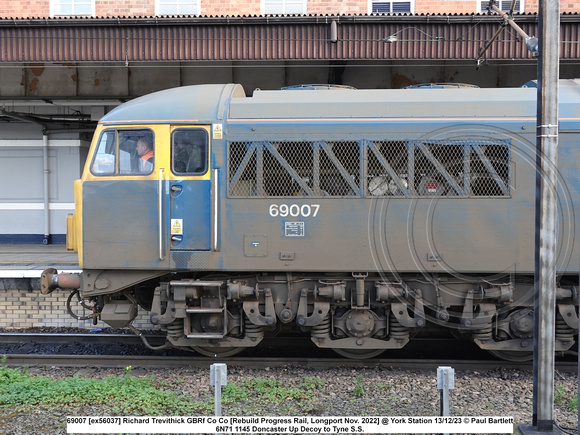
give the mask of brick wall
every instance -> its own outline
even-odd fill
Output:
[[[96,16],[153,16],[155,12],[155,0],[96,0]],[[260,0],[201,0],[201,14],[205,16],[240,15],[260,15]],[[368,14],[368,0],[308,0],[307,9],[308,14],[334,15],[341,14]],[[0,17],[15,18],[45,17],[49,16],[49,0],[0,0]],[[479,3],[475,0],[448,0],[444,1],[428,0],[415,0],[415,13],[420,14],[440,14],[453,13],[468,14],[477,12]],[[580,1],[571,1],[561,0],[561,12],[580,12]],[[539,0],[525,0],[525,12],[534,13],[538,11]]]
[[[561,11],[564,12],[580,12],[580,2],[562,1],[561,2]],[[534,10],[537,10],[537,6],[536,9]]]
[[[444,1],[424,0],[415,0],[415,12],[418,14],[434,14],[457,13],[469,14],[478,12],[481,0],[448,0]],[[580,1],[567,1],[563,0],[560,4],[561,13],[568,12],[580,12]],[[522,0],[524,3],[524,13],[537,13],[539,9],[539,0]]]
[[[227,15],[231,16],[244,15],[260,15],[261,11],[261,5],[260,0],[201,0],[201,4],[200,11],[202,16],[223,16]]]
[[[576,12],[576,13],[580,12],[580,1],[572,1],[560,0],[560,9],[562,13],[567,12]],[[525,0],[525,12],[529,12],[533,13],[538,12],[539,8],[539,0]]]
[[[368,2],[365,0],[337,0],[333,1],[329,0],[309,0],[307,3],[307,14],[330,15],[340,15],[363,14],[368,14]]]
[[[426,0],[416,0],[415,5],[415,14],[443,14],[450,13],[467,14],[476,13],[478,5],[476,1],[472,0],[448,0],[444,1]]]
[[[49,5],[49,1],[45,0],[2,0],[0,3],[0,17],[48,17],[50,14]]]
[[[48,295],[42,295],[39,290],[0,290],[0,328],[13,329],[19,329],[37,327],[67,327],[91,329],[108,327],[110,326],[100,321],[94,326],[92,320],[84,321],[79,321],[71,317],[66,310],[66,304],[69,292],[56,291]],[[140,309],[139,314],[132,324],[138,328],[147,330],[156,329],[149,322],[149,313],[144,310]]]

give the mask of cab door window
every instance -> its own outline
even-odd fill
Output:
[[[180,128],[173,130],[171,138],[171,158],[172,172],[179,175],[201,175],[207,173],[208,159],[208,135],[206,129],[194,128]]]
[[[153,171],[154,163],[154,136],[152,131],[147,129],[135,130],[120,130],[110,129],[103,131],[99,140],[96,152],[91,167],[91,172],[95,175],[144,175],[149,174]]]
[[[116,132],[111,130],[107,131],[104,131],[100,137],[96,153],[91,166],[91,172],[96,175],[111,175],[115,174],[116,162]]]

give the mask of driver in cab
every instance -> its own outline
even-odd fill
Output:
[[[139,165],[138,169],[141,174],[151,173],[153,169],[153,161],[154,155],[151,143],[149,138],[145,137],[140,137],[137,142],[136,149],[137,153],[139,157]]]

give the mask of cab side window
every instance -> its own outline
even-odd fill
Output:
[[[109,130],[103,132],[100,138],[95,156],[91,168],[91,172],[96,175],[110,175],[115,174],[116,168],[116,132]]]
[[[200,175],[207,172],[208,158],[208,135],[206,130],[202,129],[197,129],[182,128],[173,130],[171,140],[171,161],[173,173],[180,175]]]
[[[153,171],[154,163],[154,136],[152,131],[147,129],[135,130],[120,130],[110,129],[102,132],[91,168],[91,172],[95,175],[144,175],[149,174]]]

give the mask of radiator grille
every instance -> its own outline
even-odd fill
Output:
[[[510,170],[511,144],[510,140],[476,141],[471,140],[393,141],[281,141],[229,142],[228,167],[228,196],[233,197],[432,197],[510,197]]]

